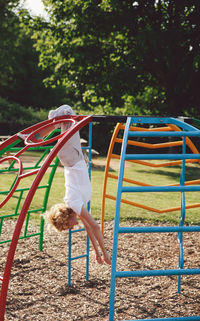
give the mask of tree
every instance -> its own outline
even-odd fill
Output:
[[[1,43],[0,50],[0,96],[8,86],[12,86],[11,77],[12,79],[12,62],[14,58],[13,49],[16,37],[17,36],[15,28],[17,18],[13,10],[19,5],[19,0],[9,0],[11,1],[4,0],[0,0],[0,45]]]
[[[117,107],[122,107],[128,97],[148,97],[148,92],[156,92],[154,99],[149,105],[145,103],[145,108],[155,114],[166,115],[195,114],[200,105],[200,97],[198,91],[198,85],[200,78],[199,64],[200,22],[200,2],[196,0],[139,0],[134,2],[129,0],[74,0],[43,0],[50,14],[49,24],[41,31],[35,31],[34,36],[37,48],[40,52],[40,64],[45,68],[50,67],[53,73],[45,81],[52,85],[63,84],[66,88],[68,96],[75,101],[80,101],[85,107],[89,105],[91,109],[99,105],[108,106],[104,111],[110,113]],[[139,109],[141,114],[145,112],[141,105]],[[136,110],[133,105],[132,114]]]
[[[24,106],[33,106],[37,108],[43,107],[47,108],[61,104],[63,100],[65,93],[64,89],[61,86],[55,89],[45,87],[43,80],[50,75],[48,68],[44,71],[38,66],[39,62],[39,53],[34,49],[31,31],[28,27],[29,23],[32,19],[27,10],[20,10],[19,1],[4,1],[0,0],[0,41],[1,45],[0,50],[0,96]]]

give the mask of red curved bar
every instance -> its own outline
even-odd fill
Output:
[[[90,122],[92,121],[92,116],[82,116],[79,121],[66,132],[61,139],[50,152],[40,169],[32,184],[31,188],[28,193],[25,200],[19,216],[15,227],[8,253],[4,271],[3,279],[0,296],[0,321],[4,321],[4,316],[5,312],[6,302],[8,288],[12,267],[15,253],[20,234],[24,221],[27,212],[36,190],[42,178],[55,156],[69,138],[79,130]],[[45,121],[46,124],[50,121]]]
[[[51,143],[61,138],[65,133],[62,133],[56,136],[44,141],[32,142],[31,139],[32,138],[41,130],[45,129],[52,125],[52,121],[51,123],[46,124],[43,126],[38,128],[34,131],[28,136],[26,138],[24,144],[25,142],[25,146],[26,145],[34,147],[39,146],[43,146],[43,145]],[[70,123],[75,124],[75,120],[73,119],[63,119],[61,120],[57,120],[53,122],[53,126],[54,125],[58,124],[62,122],[63,123]],[[30,143],[29,141],[30,139]]]

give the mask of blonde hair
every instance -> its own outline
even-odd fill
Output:
[[[67,208],[65,204],[61,203],[62,204],[57,204],[51,207],[52,208],[43,215],[43,216],[45,220],[48,225],[48,229],[50,226],[54,226],[56,229],[59,232],[63,230],[63,226],[65,226],[65,229],[68,228],[68,221],[70,216],[73,212],[74,211],[70,208]]]

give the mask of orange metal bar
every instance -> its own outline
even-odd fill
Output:
[[[182,145],[182,141],[167,142],[163,143],[158,143],[154,144],[146,143],[135,141],[128,140],[128,145],[139,146],[139,147],[143,147],[151,149],[164,148],[177,146],[181,146]],[[122,139],[118,138],[117,137],[115,141],[119,143],[122,143]]]
[[[130,179],[124,177],[123,180],[123,181],[134,184],[141,186],[153,186],[142,182]],[[117,180],[118,179],[118,175],[110,174],[108,173],[107,177],[112,178]]]
[[[136,163],[146,166],[147,166],[155,168],[162,167],[172,166],[176,165],[174,166],[181,164],[182,161],[174,161],[162,163],[158,164],[152,163],[146,161],[136,160],[127,160],[127,162]],[[120,159],[120,155],[114,154],[112,154],[112,158],[116,159]],[[191,160],[185,160],[186,163],[193,163],[198,161],[194,159],[193,159]]]
[[[118,143],[122,144],[122,139],[117,137],[120,129],[124,130],[126,125],[118,123],[113,134],[107,157],[106,170],[105,168],[104,182],[102,202],[102,212],[101,221],[102,233],[104,233],[104,229],[105,197],[116,201],[116,197],[106,194],[107,180],[109,178],[115,179],[117,180],[119,176],[109,173],[109,167],[111,159],[120,159],[120,155],[115,154],[111,152],[113,152],[114,144]],[[182,146],[183,143],[182,140],[162,143],[151,144],[132,140],[128,140],[128,145],[136,146],[145,148],[149,149],[170,148],[168,147]],[[144,205],[134,202],[128,200],[122,199],[122,203],[124,203],[141,208],[161,214],[164,213],[176,211],[181,209],[181,207],[177,207],[160,210]],[[160,163],[158,164],[150,162],[139,160],[126,160],[129,162],[136,163],[138,164],[155,168],[171,166],[174,166],[182,164],[182,161],[175,161]],[[169,124],[166,126],[155,128],[147,128],[132,126],[130,128],[131,131],[181,131],[181,129],[175,125]],[[199,152],[193,143],[190,138],[186,137],[186,144],[191,150],[194,154],[198,154]],[[123,181],[141,186],[151,186],[151,185],[138,181],[132,180],[127,178],[123,178]],[[191,181],[186,181],[184,185],[192,185],[200,183],[200,180],[195,180]],[[186,205],[186,209],[200,207],[199,203],[196,204]],[[186,163],[191,163],[200,162],[200,160],[191,159],[193,160],[185,160]],[[167,186],[177,186],[180,184],[171,184]]]
[[[109,169],[110,161],[111,157],[115,142],[115,140],[118,134],[120,129],[122,129],[122,124],[120,123],[119,122],[116,126],[112,136],[108,152],[107,156],[107,160],[105,169],[104,178],[103,190],[102,201],[101,219],[101,228],[103,236],[104,234],[104,226],[105,208],[105,198],[107,183],[107,178]]]
[[[144,209],[160,214],[171,212],[177,211],[181,209],[181,207],[180,206],[166,209],[161,210],[154,208],[150,207],[146,205],[134,202],[129,200],[121,199],[121,202],[126,204],[134,206],[140,208]],[[196,204],[186,205],[186,209],[190,209],[200,207],[200,203],[194,203]],[[112,200],[116,200],[116,197],[108,194],[105,194],[105,197]]]

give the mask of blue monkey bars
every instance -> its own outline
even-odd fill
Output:
[[[184,226],[185,214],[185,191],[200,191],[200,185],[190,186],[185,186],[185,164],[187,159],[193,159],[200,160],[200,154],[186,154],[186,141],[187,137],[196,137],[200,138],[200,130],[184,122],[174,118],[144,117],[128,117],[124,133],[121,154],[116,203],[113,242],[112,264],[111,271],[110,305],[109,321],[114,321],[115,288],[116,278],[165,276],[174,275],[178,276],[178,294],[181,290],[181,275],[189,275],[200,274],[200,269],[184,269],[183,244],[183,232],[200,232],[200,226]],[[118,241],[118,237],[120,233],[164,233],[167,232],[174,232],[178,233],[179,248],[178,269],[148,270],[120,271],[116,269],[117,263]],[[131,193],[134,192],[181,192],[181,210],[179,226],[145,227],[120,227],[120,207],[121,205],[122,193]],[[143,159],[154,160],[158,160],[167,159],[172,160],[177,159],[182,161],[182,166],[179,186],[123,186],[123,182],[125,163],[126,160],[145,160]],[[127,147],[128,139],[132,137],[182,137],[182,153],[178,154],[128,154]],[[179,127],[181,131],[130,131],[131,124],[154,124],[158,125],[172,124]],[[188,317],[149,319],[148,320],[167,320],[200,320],[200,316],[190,316]],[[145,318],[143,321],[147,321]]]

